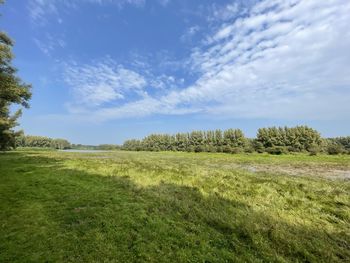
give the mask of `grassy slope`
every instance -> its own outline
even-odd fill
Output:
[[[310,177],[295,177],[263,172],[252,172],[238,168],[244,165],[288,165],[290,169],[303,167],[346,170],[350,168],[350,156],[283,156],[169,153],[144,153],[122,152],[92,154],[28,151],[0,154],[0,262],[110,262],[232,262],[272,262],[308,261],[313,262],[344,262],[350,260],[350,182]]]

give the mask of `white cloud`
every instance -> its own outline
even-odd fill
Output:
[[[58,16],[62,9],[72,8],[76,8],[80,4],[93,4],[104,5],[108,4],[113,5],[121,9],[126,5],[130,5],[134,6],[139,7],[143,6],[145,4],[145,0],[72,0],[68,1],[56,0],[30,0],[28,5],[29,13],[31,19],[35,24],[40,25],[45,25],[48,21],[50,15]],[[59,18],[55,20],[60,24],[63,20]]]
[[[36,45],[45,55],[50,56],[52,55],[52,52],[58,48],[64,48],[66,47],[66,43],[63,37],[63,36],[58,37],[48,33],[45,34],[45,35],[40,38],[34,37],[33,40]]]
[[[209,38],[208,45],[196,48],[191,57],[191,69],[202,74],[194,84],[183,90],[173,90],[167,94],[159,97],[149,97],[127,103],[120,107],[113,107],[99,110],[97,114],[108,119],[140,115],[200,113],[239,118],[328,119],[340,119],[349,120],[350,104],[350,75],[348,71],[350,64],[350,54],[348,50],[350,43],[350,34],[348,28],[350,21],[350,2],[341,0],[322,1],[314,0],[303,1],[299,0],[275,0],[271,1],[263,1],[252,7],[246,16],[225,24]]]
[[[208,6],[208,13],[206,14],[206,18],[208,22],[215,24],[218,22],[221,23],[225,22],[229,22],[240,17],[246,16],[249,12],[252,6],[255,6],[258,1],[259,3],[259,0],[231,0],[227,2],[229,3],[223,4],[218,1]]]
[[[33,0],[29,1],[29,6],[28,6],[30,17],[32,21],[38,24],[43,24],[47,22],[46,17],[47,14],[57,14],[56,1],[54,0]]]
[[[152,74],[150,69],[152,65],[141,60],[136,60],[133,70],[109,60],[83,65],[71,63],[66,65],[65,80],[71,87],[78,101],[67,105],[71,114],[79,119],[106,120],[131,117],[140,117],[155,114],[201,114],[218,118],[272,118],[305,120],[328,119],[349,121],[350,103],[350,75],[348,71],[350,64],[350,33],[348,29],[350,22],[350,2],[341,0],[320,1],[316,0],[264,0],[251,7],[243,17],[231,18],[231,22],[225,21],[220,28],[206,37],[206,43],[194,49],[188,62],[187,72],[199,74],[198,79],[190,86],[183,88],[184,81],[173,76],[164,74],[156,75]]]
[[[215,4],[212,5],[210,17],[209,15],[208,19],[209,21],[216,20],[221,20],[226,21],[224,20],[229,20],[237,16],[237,15],[241,10],[240,4],[236,1],[226,5],[222,6],[218,6]]]
[[[190,42],[195,34],[199,32],[200,31],[200,27],[197,25],[189,27],[186,31],[180,38],[181,41],[184,42]]]
[[[82,105],[77,108],[85,107],[89,108],[99,106],[105,103],[112,102],[117,100],[124,99],[126,95],[135,94],[143,96],[145,93],[144,88],[147,83],[145,78],[139,74],[122,66],[117,64],[109,59],[94,64],[80,65],[76,63],[65,64],[64,80],[72,89],[76,99],[74,104],[77,105]],[[74,105],[69,105],[72,112],[74,107]]]

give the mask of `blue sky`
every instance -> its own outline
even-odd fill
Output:
[[[317,0],[224,0],[220,1],[190,0],[13,0],[0,7],[0,19],[1,29],[7,32],[15,41],[15,63],[22,78],[33,85],[33,96],[30,109],[24,111],[20,126],[27,134],[66,138],[75,143],[93,144],[108,143],[120,143],[129,138],[139,138],[151,133],[172,133],[199,129],[242,128],[247,136],[254,136],[257,128],[266,126],[307,124],[319,130],[323,136],[341,136],[350,134],[350,14],[350,2],[342,0],[321,1]]]

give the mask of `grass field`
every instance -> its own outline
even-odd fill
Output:
[[[16,151],[0,154],[0,262],[350,262],[350,156],[320,156],[292,155],[274,156],[261,154],[239,155],[218,154],[125,152],[87,153],[72,153],[49,151]]]

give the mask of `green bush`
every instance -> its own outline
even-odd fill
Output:
[[[272,127],[259,129],[257,133],[257,137],[253,139],[245,137],[243,132],[239,129],[228,129],[224,131],[219,130],[203,131],[195,131],[184,133],[178,133],[174,135],[164,134],[151,134],[140,140],[128,140],[120,148],[124,150],[143,151],[176,151],[199,152],[221,152],[234,154],[243,152],[250,153],[256,152],[261,153],[267,152],[276,155],[288,153],[293,154],[309,152],[310,155],[316,155],[320,152],[332,154],[346,153],[350,153],[350,137],[327,138],[322,138],[319,132],[307,126],[297,126],[292,128],[286,127]],[[18,145],[24,144],[22,138],[18,138]],[[48,144],[43,142],[42,138],[40,138],[41,143]],[[38,146],[35,142],[33,146]]]
[[[212,145],[209,145],[207,151],[212,153],[216,153],[217,151],[216,147]]]
[[[232,147],[228,145],[225,145],[223,148],[223,152],[226,153],[231,153],[232,151]]]
[[[270,153],[268,154],[279,155],[288,153],[288,151],[286,147],[280,146],[272,146],[274,147],[270,147],[266,149],[266,152]]]
[[[321,146],[322,140],[320,134],[315,130],[309,127],[305,126],[297,126],[292,128],[284,127],[277,127],[263,128],[259,129],[257,133],[257,137],[256,141],[259,142],[259,149],[261,146],[267,149],[267,148],[283,146],[288,147],[290,151],[294,151],[296,152],[303,151],[307,151],[312,145],[316,145]]]
[[[71,143],[64,139],[56,139],[40,136],[36,136],[22,135],[17,137],[16,138],[16,147],[29,147],[44,148],[63,149],[67,149],[71,148]]]
[[[199,145],[195,147],[194,148],[194,152],[205,152],[205,147],[203,145]]]
[[[231,153],[233,154],[237,154],[242,153],[243,149],[239,147],[234,147],[231,149]]]
[[[350,136],[346,136],[348,137],[339,137],[327,139],[327,141],[331,144],[335,144],[340,145],[343,150],[344,153],[350,153]]]
[[[296,147],[292,146],[287,147],[288,151],[288,152],[294,153],[296,153],[300,152],[300,149]]]
[[[344,150],[342,146],[337,144],[332,144],[328,146],[327,149],[327,153],[331,155],[335,155],[344,153]]]
[[[320,146],[316,144],[313,144],[309,146],[307,150],[311,156],[315,156],[316,155],[320,152],[321,148]]]

